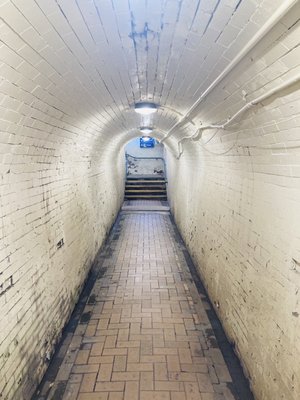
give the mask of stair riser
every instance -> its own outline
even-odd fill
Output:
[[[153,196],[125,196],[125,200],[154,200],[167,201],[167,197],[165,196],[166,197],[159,196],[161,197]]]
[[[166,186],[166,183],[164,182],[127,182],[126,180],[126,185],[131,186],[146,185],[146,186],[150,185],[149,186],[153,185],[157,186],[158,185]]]
[[[126,184],[126,187],[144,187],[142,186],[149,187],[157,187],[164,188],[167,186],[163,184]]]
[[[134,193],[129,193],[124,195],[126,196],[124,197],[130,197],[134,196],[135,197],[147,196],[156,197],[167,197],[167,195],[165,194],[148,193],[134,194],[136,193]]]
[[[139,192],[142,191],[147,191],[160,192],[158,191],[166,192],[166,189],[164,188],[154,188],[143,187],[139,188],[127,188],[126,187],[125,192],[130,191],[130,192],[133,191]]]
[[[126,188],[125,191],[138,191],[136,192],[143,191],[162,191],[166,192],[166,188],[160,188],[144,187],[140,187],[138,188]]]
[[[142,193],[149,194],[162,194],[166,195],[166,190],[149,190],[145,189],[147,190],[125,190],[125,193],[128,194],[144,194]]]

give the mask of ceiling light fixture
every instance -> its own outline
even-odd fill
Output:
[[[146,142],[150,140],[152,138],[148,136],[144,136],[143,135],[142,140]]]
[[[152,129],[154,128],[150,127],[142,126],[144,127],[140,127],[139,130],[145,135],[151,134],[150,133],[154,130]]]
[[[156,112],[158,108],[159,107],[155,104],[150,102],[138,102],[140,103],[136,103],[134,107],[136,112],[142,115],[149,115]]]

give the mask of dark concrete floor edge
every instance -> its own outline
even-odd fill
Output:
[[[175,234],[175,239],[183,248],[182,250],[186,263],[194,281],[196,287],[199,294],[205,296],[205,301],[210,305],[210,310],[206,310],[206,313],[210,322],[218,345],[221,351],[228,369],[233,382],[228,384],[227,385],[234,396],[236,400],[255,400],[251,388],[251,382],[247,377],[247,372],[241,361],[237,352],[227,335],[216,312],[213,304],[210,300],[209,296],[201,280],[200,273],[199,273],[184,241],[176,224],[173,214],[170,212],[170,218]]]
[[[30,400],[38,400],[40,397],[40,392],[47,382],[54,381],[63,361],[65,353],[63,353],[59,358],[58,356],[67,339],[68,334],[73,333],[77,327],[89,298],[90,294],[95,283],[101,272],[106,272],[102,268],[104,258],[102,254],[109,242],[112,238],[112,234],[118,225],[121,213],[121,207],[120,207],[116,217],[113,221],[111,227],[107,232],[104,239],[95,256],[88,274],[82,285],[82,289],[78,299],[74,306],[69,318],[66,322],[61,334],[57,342],[49,364],[42,379],[38,385],[35,392]],[[48,392],[49,392],[51,388],[50,386]],[[67,347],[65,351],[67,351]]]
[[[182,252],[199,294],[205,295],[205,300],[209,304],[211,309],[206,311],[208,317],[211,324],[219,347],[222,353],[230,374],[233,379],[234,384],[227,384],[233,393],[236,400],[254,400],[248,381],[243,372],[242,365],[238,357],[225,332],[210,300],[193,261],[188,251],[184,241],[178,229],[172,214],[168,212],[171,221],[175,235],[175,240],[183,247]],[[117,230],[122,213],[123,212],[119,211],[116,218],[113,223],[97,253],[88,275],[82,287],[82,291],[70,317],[64,328],[48,367],[36,391],[31,400],[38,400],[40,397],[40,391],[47,382],[54,381],[64,358],[64,353],[58,358],[58,354],[62,348],[69,334],[74,332],[79,321],[80,321],[84,308],[87,303],[94,284],[98,277],[104,260],[103,253],[110,241],[115,240],[114,230]]]

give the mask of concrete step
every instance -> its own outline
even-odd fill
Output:
[[[150,195],[152,194],[144,195],[140,195],[142,194],[136,195],[131,194],[127,195],[125,193],[125,199],[132,200],[144,199],[153,200],[162,200],[166,201],[167,200],[167,196],[165,195]]]
[[[143,188],[139,188],[141,189],[131,189],[125,190],[125,193],[140,193],[144,192],[151,193],[166,193],[166,190],[162,189]]]
[[[149,180],[165,180],[165,177],[160,175],[128,175],[126,178],[126,180],[136,180],[140,179]]]
[[[166,184],[163,182],[157,182],[159,183],[153,182],[149,183],[145,182],[136,182],[132,183],[130,182],[126,182],[126,187],[138,187],[142,186],[153,187],[166,187]]]
[[[128,191],[135,191],[133,190],[140,191],[147,190],[147,191],[151,190],[149,191],[166,191],[166,188],[160,187],[149,187],[142,186],[138,187],[127,187],[125,188],[125,192]]]
[[[166,183],[165,180],[157,180],[159,179],[155,180],[140,180],[136,179],[138,180],[126,180],[126,184],[164,184]]]

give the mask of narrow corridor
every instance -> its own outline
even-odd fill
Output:
[[[300,400],[300,0],[0,0],[0,400],[7,400],[162,399],[175,400],[251,400],[249,385],[255,400]]]
[[[46,375],[34,399],[39,400],[107,400],[120,399],[133,400],[137,399],[146,400],[231,400],[235,399],[250,400],[252,396],[240,369],[234,365],[235,357],[222,349],[226,359],[231,357],[230,373],[224,360],[208,316],[212,312],[205,294],[198,291],[189,270],[187,252],[173,223],[165,203],[144,201],[130,202],[124,205],[105,246],[100,252],[90,278],[65,333],[63,342]],[[214,329],[218,328],[218,321],[214,320]]]

